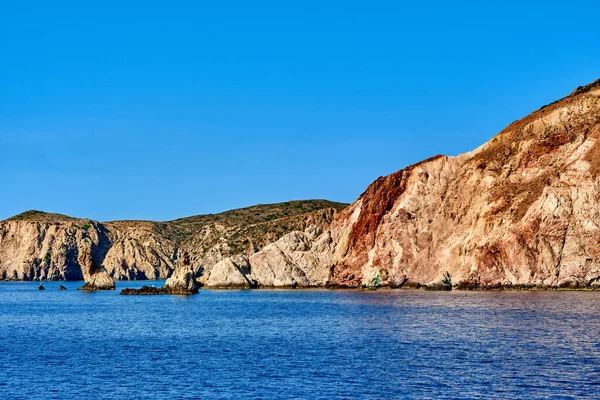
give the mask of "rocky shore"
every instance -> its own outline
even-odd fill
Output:
[[[187,253],[195,279],[203,283],[208,279],[214,266],[225,260],[231,259],[238,263],[247,263],[251,255],[290,232],[320,229],[328,227],[337,211],[348,205],[322,200],[309,200],[255,206],[212,215],[200,215],[167,222],[131,221],[100,222],[35,211],[29,211],[0,222],[0,280],[44,280],[49,281],[72,280],[86,280],[82,290],[113,290],[115,280],[164,280],[172,276],[182,255]],[[218,282],[218,274],[213,274],[210,283],[227,286],[233,285],[225,276],[222,282]]]
[[[551,288],[566,290],[594,289],[600,282],[600,160],[600,79],[510,125],[478,149],[455,157],[436,156],[376,180],[355,202],[336,216],[326,231],[316,236],[289,234],[251,257],[252,271],[284,270],[300,286],[315,286],[369,288],[410,286],[441,290],[450,288],[524,290]]]
[[[85,280],[84,290],[113,290],[115,280],[168,279],[163,288],[124,289],[123,294],[195,294],[199,288],[345,288],[366,289],[421,288],[427,290],[596,290],[600,283],[600,89],[600,80],[593,82],[509,125],[481,147],[455,157],[438,155],[375,180],[351,206],[319,200],[256,206],[215,215],[196,216],[168,222],[122,221],[104,223],[30,211],[0,222],[0,280]]]
[[[162,288],[158,288],[145,286],[139,289],[135,289],[127,288],[122,290],[120,294],[125,295],[160,295],[164,294],[181,295],[189,295],[198,294],[198,289],[199,287],[194,275],[189,253],[185,252],[171,277],[167,280]]]

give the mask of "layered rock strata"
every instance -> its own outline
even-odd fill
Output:
[[[448,281],[458,288],[574,288],[600,286],[600,86],[600,81],[596,81],[510,125],[494,138],[476,150],[456,157],[436,156],[377,180],[349,207],[338,215],[323,234],[310,238],[293,232],[251,257],[252,272],[256,275],[282,269],[288,271],[285,281],[271,281],[285,286],[292,280],[303,286],[326,285],[337,287],[422,286],[448,288]]]
[[[85,280],[86,284],[81,288],[87,290],[114,289],[114,280],[159,280],[169,278],[175,271],[181,255],[186,254],[194,277],[204,282],[216,264],[231,257],[236,260],[247,260],[251,255],[290,232],[329,226],[336,209],[341,209],[347,205],[325,201],[315,200],[266,205],[261,205],[214,215],[197,216],[164,223],[144,221],[121,221],[102,223],[86,219],[76,219],[62,215],[31,211],[0,222],[0,280]]]
[[[438,155],[377,180],[348,208],[332,203],[289,203],[238,210],[216,216],[201,216],[163,223],[124,221],[104,224],[49,214],[17,217],[0,223],[0,279],[81,279],[110,287],[110,279],[163,279],[173,274],[165,286],[174,292],[190,292],[195,284],[213,288],[296,287],[391,287],[423,287],[432,289],[565,288],[600,288],[600,102],[600,81],[596,81],[512,124],[476,150],[454,157]]]

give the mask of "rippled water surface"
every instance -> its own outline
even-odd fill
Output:
[[[37,291],[37,282],[0,283],[0,398],[204,398],[360,399],[423,398],[600,398],[600,292],[427,292],[415,290],[366,292],[350,291],[202,291],[198,296],[121,296],[116,292],[86,293],[74,290],[81,282],[67,282],[68,291],[57,291],[59,283],[45,283],[47,291]],[[118,283],[118,289],[143,283]]]

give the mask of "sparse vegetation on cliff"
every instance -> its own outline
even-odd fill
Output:
[[[325,224],[330,221],[334,210],[343,209],[347,205],[323,200],[308,200],[256,206],[215,214],[195,216],[168,222],[128,221],[98,222],[38,211],[28,211],[0,222],[0,276],[18,280],[49,279],[82,279],[82,264],[80,260],[85,252],[93,254],[93,259],[115,279],[164,279],[171,275],[181,251],[189,251],[195,269],[200,273],[226,257],[241,255],[248,256],[293,230],[305,230],[309,224]]]

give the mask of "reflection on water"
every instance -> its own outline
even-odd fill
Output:
[[[316,399],[369,398],[593,398],[600,389],[600,322],[596,315],[600,305],[600,292],[427,292],[415,290],[367,292],[345,291],[204,291],[193,297],[159,296],[118,296],[118,289],[143,283],[119,283],[117,292],[85,293],[73,290],[82,283],[67,282],[68,291],[57,291],[59,283],[45,282],[46,291],[38,291],[36,283],[0,283],[0,398],[73,398],[77,397],[130,398],[306,398]]]

